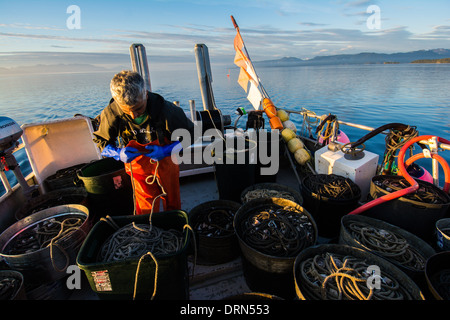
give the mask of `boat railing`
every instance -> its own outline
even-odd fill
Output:
[[[430,149],[423,150],[425,152],[436,153],[439,151],[450,151],[450,144],[439,142],[436,136],[434,138],[426,140],[421,140],[419,144],[427,145]],[[319,115],[311,111],[304,108],[301,110],[296,110],[283,108],[279,108],[285,111],[289,114],[296,114],[300,116],[305,120],[305,118],[314,118],[318,123],[323,117],[323,115]],[[433,183],[437,186],[439,186],[439,163],[437,159],[432,158],[432,171]],[[338,125],[343,125],[366,131],[373,131],[377,129],[369,126],[362,125],[340,120],[336,121],[340,124]],[[304,138],[314,142],[316,141],[302,135],[302,138]],[[386,135],[390,132],[384,131],[380,133]],[[431,156],[426,155],[427,159]]]
[[[20,184],[14,174],[9,179],[5,171],[10,171],[8,170],[0,170],[0,178],[3,184],[5,190],[3,194],[2,193],[0,199],[9,194],[12,192],[14,188]],[[13,156],[19,151],[23,149],[24,149],[25,145],[23,142],[20,142],[12,151]],[[33,173],[31,173],[25,177],[25,180],[28,181],[32,179]],[[10,184],[15,183],[12,185]]]

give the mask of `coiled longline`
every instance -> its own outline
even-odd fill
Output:
[[[303,261],[298,265],[296,271],[298,278],[297,282],[304,297],[308,300],[408,300],[412,299],[411,294],[393,277],[384,271],[380,276],[380,288],[373,288],[367,285],[368,281],[373,275],[369,271],[369,266],[365,260],[348,255],[339,254],[326,252],[322,254],[318,254]]]
[[[134,222],[119,229],[105,241],[99,253],[99,260],[105,262],[118,261],[134,257],[139,257],[149,251],[157,256],[174,253],[181,249],[182,245],[182,240],[181,233],[174,230],[164,230],[148,224],[135,224]]]
[[[243,241],[253,248],[265,254],[281,257],[293,257],[304,248],[313,244],[315,240],[313,226],[308,216],[296,210],[295,208],[287,206],[288,207],[268,207],[261,210],[257,210],[242,221],[241,226]]]
[[[383,256],[387,259],[395,262],[405,267],[418,271],[423,271],[425,268],[426,258],[421,255],[418,250],[410,245],[407,240],[399,234],[392,231],[375,227],[365,223],[357,222],[351,222],[347,227],[353,238],[366,248]]]

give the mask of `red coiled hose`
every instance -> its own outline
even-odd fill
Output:
[[[371,201],[357,208],[348,214],[351,215],[357,215],[375,206],[388,201],[399,198],[415,191],[419,188],[418,182],[415,180],[408,174],[404,160],[404,157],[407,150],[411,145],[422,140],[426,140],[436,137],[431,135],[424,135],[412,139],[403,146],[399,152],[398,159],[398,166],[400,174],[412,185],[407,188],[393,192]],[[448,194],[450,187],[450,169],[448,163],[440,156],[436,154],[431,154],[431,157],[439,162],[444,169],[445,179],[444,191]],[[408,165],[419,159],[424,157],[423,152],[412,157],[407,161]],[[450,141],[436,136],[438,142],[450,144]]]

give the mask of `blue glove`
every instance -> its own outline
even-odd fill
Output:
[[[144,147],[149,151],[149,152],[145,155],[156,161],[159,161],[166,157],[171,155],[172,151],[175,149],[179,151],[180,149],[181,151],[181,142],[177,141],[173,143],[168,145],[161,146],[155,145],[149,145]]]
[[[125,163],[129,163],[130,162],[140,155],[143,155],[138,150],[132,147],[130,147],[118,148],[111,145],[107,145],[104,149],[101,154],[102,156],[111,157],[118,161],[120,160],[121,161]]]

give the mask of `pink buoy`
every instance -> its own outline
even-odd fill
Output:
[[[350,141],[348,137],[342,130],[338,130],[338,134],[337,141],[342,143],[345,144],[350,143]]]
[[[348,137],[342,130],[338,130],[337,141],[343,144],[351,143]],[[319,139],[319,143],[321,144],[323,143],[323,139],[321,136]]]
[[[433,183],[433,179],[431,173],[430,175],[429,171],[422,167],[414,163],[413,163],[407,167],[407,171],[412,177],[431,183]]]

